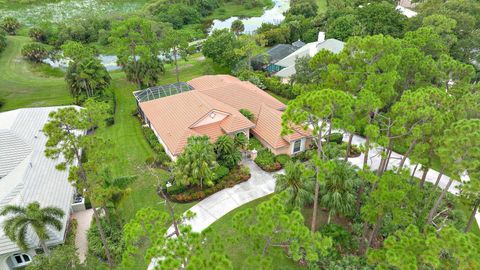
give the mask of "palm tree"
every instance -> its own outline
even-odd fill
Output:
[[[229,168],[230,169],[234,168],[241,160],[241,154],[236,145],[233,138],[227,135],[223,135],[218,138],[214,145],[215,151],[217,155],[217,159],[220,164]]]
[[[49,250],[45,242],[49,237],[47,231],[47,226],[50,226],[59,231],[62,229],[62,224],[61,220],[65,214],[61,209],[54,207],[49,207],[41,208],[39,202],[32,202],[25,207],[13,205],[8,205],[0,212],[0,216],[13,215],[3,222],[3,230],[10,240],[15,241],[20,248],[24,250],[28,250],[28,245],[26,241],[28,230],[30,228],[35,232],[39,239],[41,247],[48,256]]]
[[[354,208],[356,200],[355,191],[355,187],[359,181],[358,177],[354,169],[346,162],[337,160],[334,164],[333,168],[326,174],[325,181],[321,183],[322,192],[321,201],[323,206],[329,209],[327,224],[330,223],[331,217],[333,215],[339,213],[343,215],[351,213]]]
[[[275,175],[276,181],[275,192],[284,192],[288,194],[288,205],[295,208],[298,207],[303,207],[304,205],[312,202],[314,197],[313,192],[315,183],[314,178],[314,172],[311,170],[306,168],[305,165],[297,161],[298,162],[288,162],[285,167],[285,174],[279,174]]]

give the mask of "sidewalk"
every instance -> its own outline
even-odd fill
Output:
[[[78,256],[81,263],[85,261],[88,249],[87,231],[90,227],[93,215],[93,210],[91,209],[80,211],[80,212],[73,213],[72,218],[76,220],[78,224],[75,236],[75,246],[77,249]]]

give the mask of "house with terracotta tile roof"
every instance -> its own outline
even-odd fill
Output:
[[[293,133],[285,136],[281,136],[281,114],[287,106],[248,81],[242,81],[230,75],[208,75],[193,79],[185,83],[179,83],[163,86],[150,88],[134,92],[138,105],[139,110],[145,122],[155,133],[169,156],[174,160],[183,150],[190,136],[196,136],[207,135],[214,143],[218,137],[226,134],[233,136],[243,132],[247,137],[254,136],[275,154],[296,154],[308,148],[311,142],[311,132],[296,128]],[[254,121],[249,120],[238,111],[245,108],[254,114]]]

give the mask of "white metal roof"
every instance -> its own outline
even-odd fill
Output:
[[[285,78],[289,77],[296,73],[295,68],[295,63],[298,58],[307,57],[312,57],[314,56],[323,49],[328,50],[334,53],[339,53],[344,47],[344,42],[340,41],[336,39],[327,39],[327,40],[319,42],[318,41],[309,43],[299,49],[276,63],[274,64],[285,67],[274,75],[280,77]]]
[[[55,165],[59,162],[46,158],[44,152],[47,139],[41,130],[48,119],[49,113],[61,107],[46,107],[42,108],[28,108],[0,113],[0,207],[11,204],[24,206],[33,201],[38,201],[42,207],[53,206],[61,208],[66,214],[63,220],[63,229],[59,232],[53,229],[49,232],[50,240],[46,242],[53,245],[64,241],[65,226],[68,220],[74,193],[74,189],[68,181],[68,171],[57,171]],[[20,249],[5,236],[3,230],[0,229],[0,254],[15,252]],[[30,231],[28,241],[33,248],[38,246],[36,236]],[[6,219],[0,216],[0,225]]]

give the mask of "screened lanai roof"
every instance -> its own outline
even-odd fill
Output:
[[[191,86],[184,82],[175,83],[166,85],[152,87],[142,90],[137,91],[133,93],[135,97],[139,103],[156,99],[188,91],[193,90]]]

